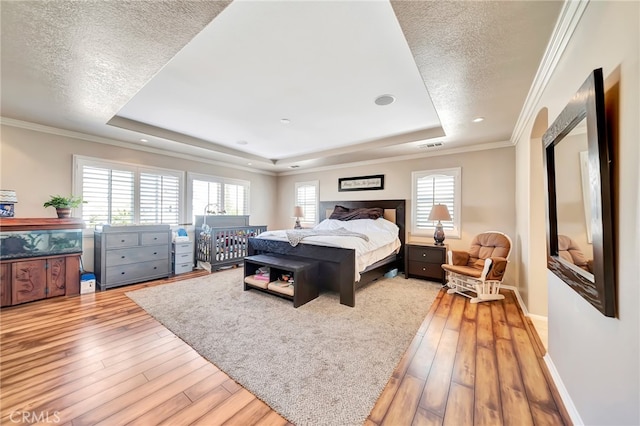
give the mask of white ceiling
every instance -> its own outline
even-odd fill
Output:
[[[1,102],[3,122],[22,126],[17,120],[91,135],[90,140],[128,142],[142,149],[154,149],[265,171],[284,172],[297,165],[300,170],[397,156],[426,155],[425,144],[443,143],[432,150],[462,149],[477,145],[507,145],[563,3],[556,1],[449,2],[445,1],[248,1],[120,1],[86,2],[62,1],[2,1]],[[376,96],[392,94],[396,102],[383,107],[374,103]],[[472,123],[473,117],[485,117],[482,123]]]

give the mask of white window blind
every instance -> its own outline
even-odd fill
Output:
[[[241,215],[249,215],[249,208],[250,186],[249,182],[212,176],[188,173],[188,181],[190,186],[191,198],[191,210],[192,220],[195,221],[195,216],[211,213],[216,214]]]
[[[82,218],[88,225],[93,227],[98,224],[134,224],[134,175],[133,171],[111,169],[98,167],[84,166],[82,170],[82,199],[87,202],[82,205]]]
[[[460,168],[427,171],[413,172],[413,198],[414,202],[412,218],[412,233],[419,234],[425,234],[433,232],[437,222],[428,220],[432,207],[437,204],[442,204],[446,205],[452,220],[441,222],[447,236],[460,237]]]
[[[224,183],[224,208],[227,214],[236,215],[243,215],[248,214],[248,189],[243,185]]]
[[[295,205],[302,207],[304,217],[299,219],[302,225],[312,226],[318,223],[318,195],[319,191],[318,188],[319,184],[318,181],[312,181],[308,182],[295,182]]]
[[[172,224],[179,224],[180,187],[180,181],[178,177],[174,176],[142,172],[140,175],[140,218],[139,222],[142,224],[153,224],[157,223]]]
[[[179,171],[148,167],[142,168],[136,165],[109,161],[79,156],[74,156],[74,184],[75,192],[81,194],[85,203],[80,206],[81,216],[89,228],[102,224],[153,224],[157,223],[170,224],[180,224],[182,199],[183,173]]]

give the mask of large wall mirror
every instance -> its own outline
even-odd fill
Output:
[[[548,268],[603,314],[612,317],[616,316],[615,273],[611,195],[610,145],[607,140],[604,105],[604,89],[602,69],[596,69],[587,79],[543,136],[548,194],[547,201],[547,228]]]

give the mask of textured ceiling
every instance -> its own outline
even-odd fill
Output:
[[[425,154],[417,147],[436,140],[444,144],[438,150],[508,142],[563,3],[559,2],[529,1],[465,2],[432,1],[368,2],[265,2],[239,1],[224,10],[230,2],[196,1],[58,1],[2,1],[0,8],[2,23],[2,116],[165,151],[244,166],[275,172],[288,170],[288,165],[299,164],[301,169],[397,156]],[[204,118],[192,125],[190,115],[180,111],[202,103],[205,98],[211,110],[200,112]],[[397,102],[386,107],[373,105],[373,97],[398,90]],[[171,103],[179,97],[166,88],[196,87],[178,109]],[[431,116],[415,112],[428,111],[427,100],[431,99],[445,135]],[[171,68],[183,53],[190,56],[182,67]],[[152,100],[135,105],[136,95],[146,93]],[[280,138],[278,132],[297,131],[296,139]],[[208,79],[217,85],[190,84],[195,78]],[[198,44],[198,36],[210,31],[210,42]],[[128,109],[150,110],[143,120]],[[292,123],[283,129],[279,118],[291,118]],[[486,117],[482,123],[470,122],[476,116]],[[289,105],[289,111],[275,110],[280,105]],[[287,154],[287,145],[297,149]]]

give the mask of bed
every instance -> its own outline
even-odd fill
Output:
[[[395,223],[398,228],[399,247],[394,252],[358,271],[356,265],[356,253],[354,249],[311,244],[303,239],[298,245],[292,246],[289,241],[284,241],[277,239],[269,239],[262,236],[248,239],[247,255],[266,254],[275,254],[315,260],[319,262],[319,274],[317,282],[321,289],[338,292],[340,296],[340,303],[351,307],[355,306],[355,295],[356,289],[380,278],[388,272],[395,270],[400,271],[404,266],[405,224],[405,200],[375,200],[371,201],[325,201],[320,203],[320,210],[322,217],[328,217],[337,205],[350,209],[367,208],[379,208],[383,209],[385,219]]]

